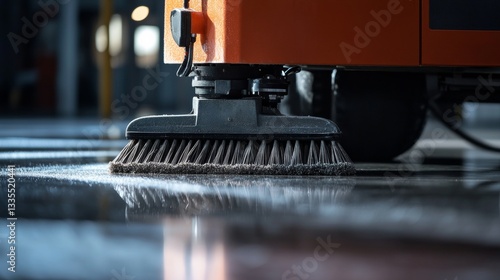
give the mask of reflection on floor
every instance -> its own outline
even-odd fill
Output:
[[[7,167],[15,164],[16,199],[16,273],[8,272],[7,246],[0,246],[0,279],[318,279],[499,279],[500,272],[500,156],[476,150],[451,137],[441,142],[428,136],[397,162],[380,164],[357,164],[358,174],[353,177],[238,176],[190,175],[109,175],[106,165],[125,144],[125,140],[110,140],[123,130],[124,124],[108,125],[104,129],[91,121],[63,122],[50,125],[48,121],[18,121],[0,133],[0,161],[2,186],[8,183]],[[7,225],[7,187],[0,190],[1,215]],[[6,244],[10,229],[3,225],[0,229],[0,244]],[[44,125],[52,129],[33,129]]]

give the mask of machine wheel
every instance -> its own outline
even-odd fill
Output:
[[[357,71],[337,70],[334,74],[334,119],[342,130],[343,134],[341,141],[344,148],[354,161],[388,161],[401,154],[413,146],[422,133],[426,118],[427,107],[425,100],[425,75],[420,73]]]

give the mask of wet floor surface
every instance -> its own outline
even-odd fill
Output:
[[[127,142],[122,140],[102,140],[75,134],[93,128],[85,123],[79,123],[68,130],[63,129],[66,124],[57,124],[58,130],[51,134],[38,129],[34,138],[27,138],[15,129],[10,138],[4,130],[0,142],[1,216],[7,226],[8,167],[15,164],[16,206],[15,251],[16,273],[8,271],[8,237],[11,232],[6,225],[0,228],[0,278],[6,279],[378,279],[500,279],[500,156],[472,150],[451,151],[446,144],[436,145],[435,151],[421,162],[404,162],[369,164],[357,163],[357,176],[347,177],[167,175],[109,175],[107,164]],[[425,140],[415,147],[426,147]]]

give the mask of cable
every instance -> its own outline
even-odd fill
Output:
[[[500,152],[500,147],[495,147],[471,136],[462,130],[458,128],[449,121],[444,120],[444,114],[439,108],[435,102],[429,100],[428,103],[430,109],[434,116],[448,128],[460,137],[472,144],[482,149],[494,152]]]
[[[192,41],[189,45],[189,46],[185,48],[186,50],[185,58],[184,58],[183,62],[179,68],[177,72],[177,76],[180,77],[187,77],[190,73],[192,68],[193,60],[194,43],[196,40],[196,35],[192,35]]]
[[[196,40],[196,34],[191,34],[191,41],[189,45],[185,48],[185,57],[181,65],[176,73],[178,77],[187,77],[190,73],[192,68],[193,60],[193,54],[194,44]],[[189,9],[189,1],[191,0],[184,0],[184,4],[183,5],[185,9]]]

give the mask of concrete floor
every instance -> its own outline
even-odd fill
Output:
[[[397,162],[373,164],[356,163],[358,174],[353,177],[242,176],[160,175],[109,175],[106,165],[127,142],[122,140],[99,140],[120,135],[125,125],[120,123],[102,128],[93,121],[3,120],[0,135],[0,161],[2,186],[8,185],[7,165],[15,165],[16,205],[16,273],[8,272],[7,227],[0,226],[0,278],[7,279],[333,279],[500,279],[500,155],[476,150],[450,135],[446,140],[432,139],[431,134],[440,127],[433,123],[426,129],[425,138]],[[7,225],[7,187],[0,190],[1,216]],[[486,129],[488,137],[495,141],[498,130]]]

